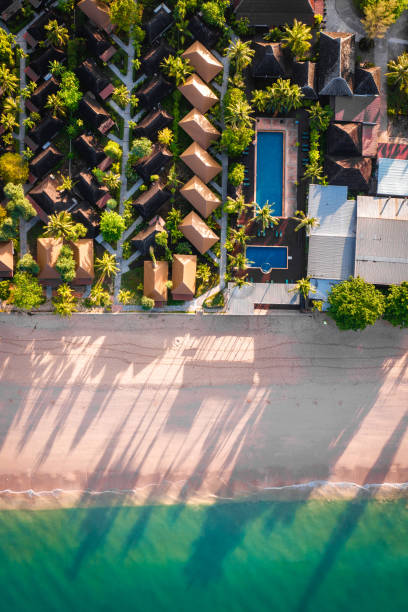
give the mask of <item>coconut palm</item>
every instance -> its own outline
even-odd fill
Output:
[[[270,97],[267,91],[263,90],[254,90],[251,102],[256,107],[259,112],[265,112],[267,109],[270,101]]]
[[[306,109],[309,116],[310,124],[312,128],[315,128],[321,131],[325,131],[328,127],[333,113],[329,107],[323,108],[318,101],[314,104],[312,104],[310,108]]]
[[[307,25],[295,19],[294,20],[292,28],[286,24],[284,28],[284,35],[282,38],[282,47],[288,47],[295,57],[297,59],[304,58],[309,50],[311,45],[309,41],[312,39],[311,28]]]
[[[267,108],[274,109],[276,115],[282,111],[288,111],[299,108],[302,104],[303,98],[303,94],[300,87],[296,84],[291,83],[290,79],[285,79],[279,78],[278,80],[266,89],[269,97],[269,104]]]
[[[245,286],[251,285],[251,283],[246,280],[246,279],[248,275],[247,274],[241,277],[236,277],[234,280],[234,286],[238,287],[240,289]]]
[[[317,217],[308,217],[302,210],[297,210],[293,219],[298,222],[298,224],[294,231],[297,232],[302,229],[305,228],[306,233],[309,235],[312,229],[319,227],[320,223]]]
[[[253,120],[250,115],[253,113],[251,106],[245,99],[237,99],[229,104],[225,109],[225,123],[233,128],[251,127]]]
[[[134,294],[131,291],[127,290],[121,289],[118,294],[118,300],[121,304],[126,305],[130,303],[131,303],[134,298]]]
[[[112,96],[113,101],[117,103],[120,107],[125,108],[130,101],[131,96],[129,91],[127,87],[123,84],[114,89]]]
[[[2,126],[6,132],[12,132],[15,128],[19,127],[17,122],[14,114],[10,113],[5,113],[7,114],[2,113],[0,117],[0,122]]]
[[[235,66],[237,72],[242,72],[243,69],[250,65],[255,52],[250,46],[250,42],[244,42],[239,39],[232,43],[226,51],[226,55]]]
[[[231,234],[231,238],[233,242],[238,244],[243,247],[247,244],[246,243],[254,236],[249,236],[246,232],[245,228],[241,227],[239,230],[232,229]]]
[[[201,280],[202,284],[207,285],[209,282],[211,278],[211,270],[209,265],[205,263],[201,263],[197,265],[196,275],[197,279]]]
[[[105,281],[106,277],[110,278],[110,277],[115,275],[120,270],[116,263],[116,254],[109,254],[106,250],[101,258],[96,258],[95,263],[95,269],[100,272],[100,277],[95,285],[101,287]]]
[[[306,300],[308,299],[309,293],[316,293],[316,288],[312,285],[310,281],[310,276],[302,279],[297,280],[294,288],[287,290],[291,293],[298,293]]]
[[[57,20],[51,20],[44,26],[44,30],[47,32],[46,37],[48,43],[57,47],[62,47],[66,45],[69,39],[68,29],[58,24]]]
[[[44,236],[47,237],[70,239],[75,226],[74,222],[70,213],[66,211],[62,211],[60,212],[49,216],[49,220],[47,225],[44,231]]]
[[[66,108],[62,99],[58,93],[56,94],[50,94],[47,99],[45,107],[51,110],[53,116],[55,117],[59,116],[64,117],[66,116]]]
[[[404,52],[403,54],[398,57],[396,61],[392,59],[388,64],[389,72],[385,74],[388,78],[390,83],[394,85],[398,85],[400,90],[408,93],[408,52]]]
[[[251,263],[246,257],[246,255],[242,252],[240,252],[235,255],[236,256],[228,254],[229,259],[230,258],[231,262],[231,266],[239,270],[246,270]]]
[[[240,215],[242,213],[248,208],[252,207],[252,203],[246,203],[243,194],[234,199],[228,196],[224,204],[223,209],[226,212],[230,214],[236,214]]]
[[[174,78],[177,86],[182,85],[187,79],[194,71],[193,67],[188,60],[186,60],[179,56],[170,55],[162,61],[161,66],[164,73],[168,76]]]
[[[57,292],[58,298],[53,301],[55,314],[65,317],[70,317],[72,313],[77,311],[76,299],[74,297],[72,289],[66,282],[58,287]]]
[[[0,67],[0,80],[1,86],[5,93],[9,93],[11,94],[16,92],[19,84],[19,80],[17,76],[3,63]]]
[[[110,303],[111,299],[109,293],[105,290],[103,288],[100,284],[97,284],[92,287],[89,297],[89,301],[94,305],[97,306],[106,306]]]
[[[63,192],[66,191],[71,191],[73,187],[73,182],[71,177],[67,176],[65,176],[61,174],[60,177],[62,181],[60,185],[57,187],[57,191]]]
[[[8,96],[4,101],[3,105],[3,109],[4,113],[10,113],[15,114],[19,113],[20,109],[20,97],[18,96],[14,98],[15,97]]]
[[[315,182],[322,183],[324,182],[326,178],[324,174],[324,170],[322,166],[319,161],[312,161],[307,164],[303,177],[302,176],[303,180],[310,179]]]
[[[120,180],[121,178],[120,174],[110,171],[106,173],[105,172],[103,179],[103,183],[107,186],[110,191],[115,191],[120,188],[121,182]]]
[[[267,201],[262,208],[258,203],[254,203],[255,207],[255,211],[254,220],[262,225],[262,230],[264,231],[272,225],[276,226],[279,222],[279,218],[273,215],[274,210],[271,206],[268,201]]]

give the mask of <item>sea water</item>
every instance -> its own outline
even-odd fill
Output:
[[[406,612],[408,608],[408,509],[406,500],[380,501],[366,499],[362,501],[242,502],[197,506],[106,507],[83,509],[0,512],[0,612],[72,612],[125,611],[150,612],[173,611],[214,612],[315,611],[319,612],[356,611]]]

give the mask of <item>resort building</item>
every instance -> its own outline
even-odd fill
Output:
[[[251,25],[272,27],[291,23],[296,19],[310,25],[314,24],[313,23],[315,12],[323,14],[323,3],[318,0],[287,0],[283,3],[282,0],[235,0],[235,10],[239,18],[248,18]]]
[[[387,198],[363,196],[357,196],[357,221],[355,267],[354,272],[355,276],[360,276],[368,282],[381,285],[398,284],[408,279],[408,200],[404,198]]]
[[[50,286],[57,286],[61,281],[61,277],[55,266],[63,244],[63,238],[37,238],[37,262],[40,267],[40,271],[38,275],[38,279],[42,284]]]
[[[29,131],[25,139],[25,143],[34,151],[39,147],[41,147],[50,142],[60,133],[64,125],[63,121],[55,117],[47,117],[36,126]]]
[[[27,197],[43,220],[47,223],[48,221],[48,215],[56,213],[69,208],[74,203],[72,197],[68,194],[58,189],[62,183],[61,178],[50,174],[44,180],[37,184],[28,192]]]
[[[345,186],[356,192],[369,190],[372,170],[372,159],[368,157],[357,157],[343,158],[325,157],[325,172],[331,185]]]
[[[146,75],[151,76],[158,72],[159,72],[161,62],[170,55],[175,53],[174,49],[169,45],[165,39],[161,39],[159,44],[157,46],[153,46],[144,56],[141,61],[141,68],[142,72]]]
[[[31,161],[29,165],[30,174],[29,179],[32,182],[46,175],[58,164],[62,161],[63,157],[61,153],[52,145],[50,145],[35,157]]]
[[[153,299],[157,307],[163,306],[167,302],[168,292],[167,286],[168,276],[168,261],[158,261],[156,262],[144,260],[144,275],[143,292],[145,296]]]
[[[221,203],[220,199],[198,176],[193,176],[180,190],[180,194],[200,213],[202,217],[207,218]]]
[[[112,34],[114,27],[110,19],[109,10],[109,6],[100,0],[80,0],[77,6],[97,27],[105,31],[108,34]]]
[[[81,239],[71,244],[71,246],[73,251],[76,268],[76,275],[73,284],[78,285],[89,285],[93,283],[94,277],[94,254],[93,239]]]
[[[196,278],[197,256],[191,255],[175,254],[173,258],[172,269],[172,281],[173,285],[172,292],[172,296],[174,300],[188,301],[194,298],[195,290]]]
[[[82,134],[74,140],[73,144],[75,149],[82,158],[83,158],[90,168],[98,167],[103,170],[105,170],[111,165],[112,161],[109,157],[107,157],[101,145],[96,137],[91,134]]]
[[[108,39],[102,32],[97,30],[89,24],[87,25],[83,25],[80,31],[82,36],[86,39],[87,45],[91,55],[99,58],[103,62],[108,62],[116,52],[115,48]]]
[[[12,240],[4,242],[0,242],[0,278],[11,278],[13,275],[14,266],[13,259],[13,255],[14,249]]]
[[[141,87],[137,92],[137,96],[141,106],[150,110],[160,103],[165,97],[171,93],[173,89],[173,85],[160,74],[156,77]]]
[[[204,82],[197,74],[193,74],[186,80],[184,84],[179,86],[178,89],[191,104],[191,105],[199,110],[204,115],[213,106],[218,102],[218,97]]]
[[[162,232],[165,228],[165,222],[162,217],[156,216],[151,219],[147,227],[139,232],[132,239],[131,237],[131,242],[135,250],[139,251],[141,255],[145,257],[149,255],[149,251],[150,247],[155,245],[155,238],[158,233]]]
[[[100,185],[93,175],[91,173],[81,172],[76,178],[76,182],[75,189],[83,199],[99,208],[103,208],[108,200],[112,197],[106,185]]]
[[[82,87],[84,91],[89,91],[102,100],[104,100],[110,96],[114,92],[114,87],[112,83],[110,83],[109,79],[100,72],[95,62],[92,60],[87,60],[82,63],[77,70],[77,74],[79,78]]]
[[[188,27],[189,32],[191,32],[192,36],[204,45],[209,49],[215,46],[217,41],[219,37],[219,31],[216,30],[207,25],[198,15],[194,15],[189,22]]]
[[[408,159],[396,159],[381,157],[378,160],[378,174],[377,193],[378,195],[401,196],[408,196]]]
[[[150,155],[140,159],[134,164],[134,166],[140,176],[147,182],[151,175],[159,173],[172,159],[172,154],[165,146],[155,145]]]
[[[91,93],[87,93],[80,101],[79,106],[79,111],[81,118],[102,135],[106,134],[115,124],[109,113],[105,109],[93,96]]]
[[[157,213],[161,206],[165,204],[169,200],[171,193],[158,181],[151,185],[151,187],[146,191],[141,193],[132,204],[140,215],[146,220],[150,218]]]
[[[163,3],[154,9],[154,14],[152,18],[146,23],[145,28],[147,36],[149,43],[153,43],[157,38],[161,37],[168,28],[170,28],[174,21],[172,14],[169,8]]]
[[[145,137],[151,140],[156,140],[158,131],[168,127],[172,123],[173,117],[166,111],[162,109],[158,109],[147,114],[137,125],[133,130],[133,134],[135,138]]]
[[[293,62],[293,81],[301,88],[303,95],[306,99],[315,101],[319,98],[316,92],[316,63],[309,61],[305,61],[303,62]]]
[[[338,32],[328,32],[322,31],[320,34],[320,53],[318,79],[318,92],[320,96],[352,96],[354,85],[355,49],[355,38],[354,34]]]
[[[193,142],[184,152],[180,157],[187,166],[205,183],[207,183],[213,179],[222,170],[222,166],[206,151],[196,142]]]
[[[201,112],[194,108],[194,109],[187,114],[184,118],[179,121],[179,126],[196,142],[204,149],[208,149],[211,144],[218,140],[220,133],[212,124]]]
[[[267,79],[283,77],[287,74],[287,63],[285,57],[285,53],[281,43],[272,43],[258,41],[254,43],[255,54],[251,64],[251,73],[254,78],[261,79]]]
[[[26,105],[28,109],[32,112],[39,112],[45,105],[48,99],[48,96],[57,93],[59,89],[59,85],[57,81],[54,76],[52,76],[36,88],[30,98],[26,101]]]
[[[197,214],[193,210],[185,217],[179,227],[180,230],[190,243],[196,248],[199,253],[203,254],[209,250],[219,239],[219,238]]]
[[[223,69],[223,64],[202,44],[199,41],[195,41],[182,55],[182,57],[190,62],[190,63],[195,69],[198,74],[204,81],[208,83],[214,79]]]

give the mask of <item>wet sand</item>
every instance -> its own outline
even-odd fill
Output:
[[[383,323],[361,333],[338,331],[329,319],[297,315],[246,317],[168,315],[83,315],[64,321],[48,315],[30,317],[0,315],[0,507],[32,507],[111,503],[206,502],[221,498],[239,498],[246,495],[291,497],[328,496],[407,492],[407,488],[376,485],[408,482],[408,333]],[[302,487],[275,490],[296,483]]]

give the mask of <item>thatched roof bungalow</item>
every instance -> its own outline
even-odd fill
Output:
[[[155,245],[155,238],[158,233],[162,232],[165,228],[165,222],[162,217],[156,216],[150,221],[148,226],[131,239],[131,242],[135,250],[140,251],[141,255],[145,257],[149,255],[149,251],[150,247]]]
[[[220,133],[212,124],[201,112],[194,108],[182,119],[179,122],[179,126],[196,142],[204,149],[206,149],[220,137]]]
[[[325,173],[327,174],[329,183],[335,185],[347,186],[354,191],[368,191],[369,187],[372,170],[372,162],[371,158],[365,157],[356,157],[344,159],[338,158],[326,157],[325,162]]]
[[[158,180],[146,191],[141,193],[133,203],[133,205],[138,212],[144,219],[148,219],[157,213],[161,206],[169,200],[171,194]]]
[[[213,106],[218,102],[218,98],[215,94],[204,82],[197,74],[192,74],[185,82],[184,84],[178,87],[179,90],[190,103],[202,113],[204,114]]]
[[[221,203],[220,198],[210,189],[207,186],[199,177],[193,176],[180,190],[180,194],[206,219]]]
[[[185,217],[179,227],[180,230],[190,243],[196,248],[199,253],[203,254],[209,250],[219,239],[219,238],[201,218],[196,212],[192,211]]]
[[[146,137],[153,141],[156,140],[158,131],[167,127],[172,123],[173,117],[166,111],[162,109],[154,110],[149,113],[138,123],[137,127],[133,131],[134,138]]]
[[[142,86],[137,92],[137,96],[141,105],[145,108],[150,110],[158,104],[164,98],[173,91],[173,85],[160,74]]]
[[[201,78],[207,83],[213,80],[223,69],[223,65],[203,44],[196,40],[182,55],[183,58],[189,61]]]
[[[139,175],[146,181],[148,181],[151,175],[159,173],[172,159],[172,154],[165,146],[155,145],[150,155],[142,158],[137,161],[134,166]]]
[[[320,35],[320,55],[318,77],[318,91],[319,95],[336,96],[353,96],[355,59],[355,38],[354,34],[338,32],[330,32],[322,31]]]
[[[207,183],[213,179],[222,170],[222,166],[206,151],[196,142],[193,142],[184,152],[180,157],[187,166],[205,183]]]
[[[287,68],[285,59],[284,50],[281,44],[282,43],[254,42],[255,53],[251,65],[251,72],[253,77],[265,79],[284,77],[287,73]]]
[[[196,278],[197,256],[191,255],[176,254],[173,256],[172,271],[172,281],[173,285],[172,292],[172,296],[174,300],[188,301],[194,298],[196,282]]]
[[[166,7],[162,4],[158,9],[150,20],[146,23],[145,28],[148,40],[150,44],[154,42],[157,38],[163,35],[166,30],[173,24],[174,20],[171,11]]]

